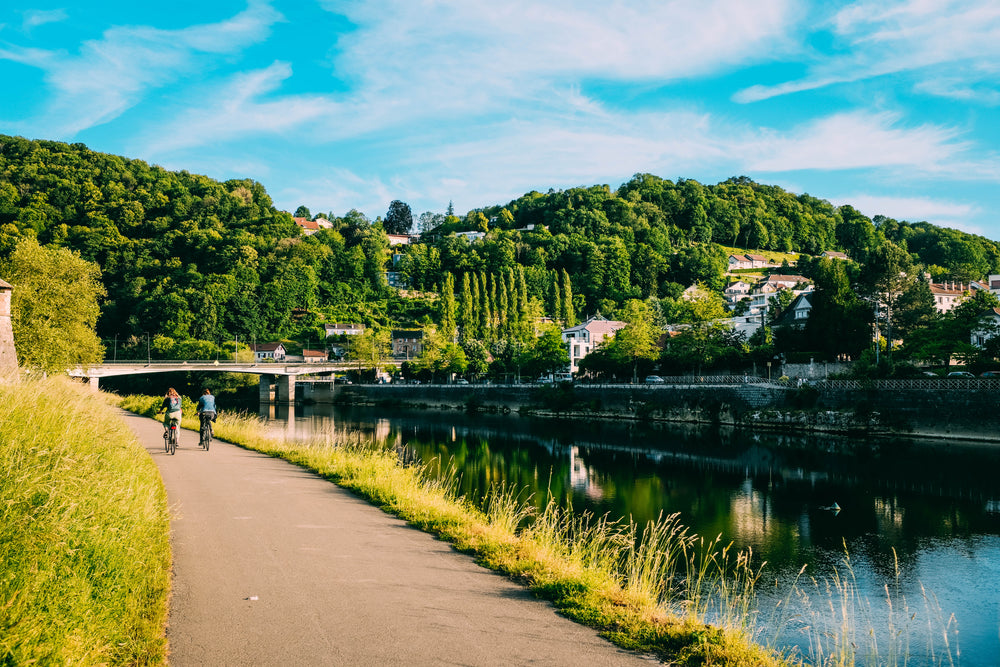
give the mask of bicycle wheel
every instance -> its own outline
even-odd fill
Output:
[[[169,432],[171,436],[168,438],[169,444],[169,454],[174,455],[176,451],[177,443],[177,428],[171,428]]]
[[[170,449],[169,438],[169,429],[165,429],[163,434],[164,442],[164,448],[165,452],[169,453]]]
[[[204,447],[205,451],[208,451],[211,443],[212,437],[212,429],[210,424],[208,424],[205,430],[204,439]]]

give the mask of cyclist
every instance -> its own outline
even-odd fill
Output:
[[[172,386],[168,390],[164,398],[160,409],[156,414],[166,413],[164,420],[164,430],[168,429],[171,421],[175,420],[179,423],[182,417],[181,397]]]
[[[214,422],[216,417],[216,409],[215,398],[211,393],[209,389],[205,388],[197,404],[197,413],[200,419],[200,432],[204,433],[206,428],[211,429],[211,422]]]

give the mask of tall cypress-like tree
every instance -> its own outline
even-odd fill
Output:
[[[456,319],[456,304],[454,290],[454,277],[449,271],[445,276],[440,295],[440,304],[441,312],[440,316],[442,337],[448,342],[452,341],[455,335]]]
[[[462,274],[461,281],[461,293],[459,298],[458,311],[458,324],[462,340],[469,340],[475,338],[475,330],[474,307],[470,274],[467,272]]]
[[[489,277],[490,286],[488,303],[489,305],[489,329],[487,337],[490,342],[494,342],[498,339],[497,332],[498,315],[497,302],[497,291],[496,276],[492,274]]]
[[[564,267],[561,272],[562,292],[562,301],[561,314],[566,327],[570,327],[576,325],[576,320],[573,303],[573,294],[570,276]]]
[[[563,318],[562,309],[563,303],[561,297],[561,293],[558,274],[554,270],[550,272],[550,283],[548,297],[549,295],[548,303],[550,315],[553,321],[560,322]]]
[[[509,321],[508,291],[505,273],[493,276],[496,286],[497,299],[496,304],[497,339],[501,340],[508,339],[510,330]]]
[[[479,316],[480,338],[485,341],[490,341],[491,335],[492,312],[489,297],[489,288],[485,272],[479,271],[478,276],[480,291],[480,309]]]
[[[533,323],[530,318],[529,297],[528,298],[527,283],[524,268],[520,263],[516,268],[516,285],[518,309],[518,322],[520,326],[518,332],[520,340],[527,340],[532,333],[532,327]]]

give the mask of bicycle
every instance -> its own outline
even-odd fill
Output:
[[[213,434],[212,429],[212,418],[204,414],[199,414],[201,423],[200,430],[200,438],[199,445],[206,451],[208,451],[210,446]]]
[[[170,455],[174,455],[175,454],[178,442],[178,428],[179,422],[175,419],[169,419],[169,426],[164,431],[164,442],[165,452]]]

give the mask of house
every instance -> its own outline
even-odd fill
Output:
[[[845,260],[849,261],[850,259],[845,253],[838,251],[823,251],[820,255],[821,258],[828,258],[832,259]]]
[[[414,235],[406,234],[393,234],[387,233],[386,236],[390,246],[407,245],[411,243],[415,237]]]
[[[333,229],[333,224],[325,218],[319,217],[314,220],[302,217],[293,217],[293,221],[301,228],[303,229],[306,235],[310,235],[314,234],[321,229]]]
[[[729,308],[733,309],[739,301],[749,298],[749,294],[752,287],[750,283],[740,280],[731,283],[724,288],[723,293]]]
[[[774,327],[789,326],[796,328],[803,328],[811,313],[814,291],[799,293],[774,323]]]
[[[970,343],[977,348],[984,348],[987,341],[1000,334],[1000,309],[993,308],[981,319],[979,327],[971,332]]]
[[[284,361],[286,358],[286,351],[282,343],[263,343],[261,344],[251,344],[250,348],[255,353],[255,361]]]
[[[392,355],[398,358],[412,359],[417,357],[422,353],[422,349],[424,334],[423,330],[418,329],[416,330],[391,330],[391,351]]]
[[[728,267],[730,271],[738,269],[747,269],[752,268],[752,264],[746,255],[738,255],[730,254],[728,258]]]
[[[969,293],[971,287],[963,284],[964,283],[948,282],[939,283],[930,283],[929,287],[934,300],[936,310],[940,313],[947,313],[957,306]]]
[[[384,274],[386,279],[386,283],[391,287],[402,289],[407,289],[408,284],[403,275],[402,272],[396,271],[386,271]]]
[[[365,325],[359,324],[336,323],[334,324],[328,324],[324,325],[326,337],[337,335],[362,335],[365,331]]]
[[[779,288],[792,289],[801,284],[805,284],[810,282],[808,279],[800,275],[792,275],[772,274],[763,281]]]
[[[307,349],[303,349],[302,356],[305,363],[322,363],[328,361],[328,354],[324,351]]]
[[[463,231],[459,232],[455,232],[456,236],[463,237],[471,243],[480,240],[484,238],[486,234],[485,232],[477,231]]]
[[[742,269],[749,269],[764,268],[774,266],[764,255],[747,253],[739,255],[735,254],[728,255],[728,264],[729,270]]]
[[[567,346],[570,359],[570,372],[574,373],[579,371],[579,361],[601,344],[609,335],[613,336],[615,332],[627,326],[626,322],[608,320],[598,314],[582,323],[562,330],[562,340]]]

